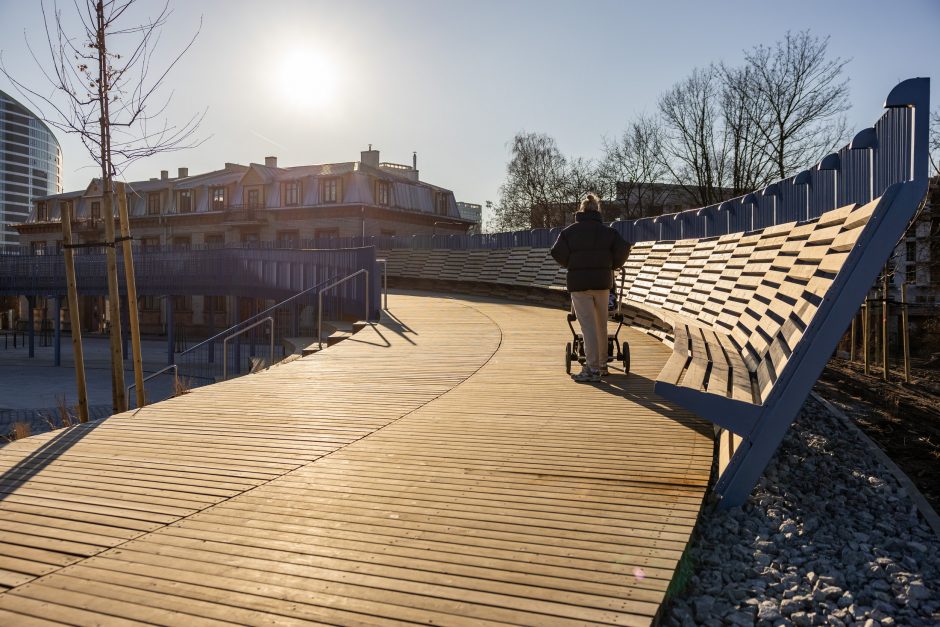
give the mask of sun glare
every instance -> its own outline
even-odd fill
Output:
[[[294,110],[311,112],[327,110],[336,100],[339,74],[336,64],[321,52],[310,48],[301,47],[288,50],[278,60],[279,68],[277,74],[277,97]]]

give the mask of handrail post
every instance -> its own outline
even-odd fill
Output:
[[[322,350],[322,311],[323,295],[326,290],[331,289],[361,274],[365,274],[365,295],[366,317],[365,319],[368,323],[370,315],[369,302],[369,294],[371,286],[369,282],[369,271],[365,269],[361,269],[336,281],[322,288],[318,293],[317,322],[318,350]]]
[[[377,258],[376,262],[382,264],[383,293],[384,303],[382,309],[387,310],[388,309],[387,302],[388,293],[387,278],[387,259],[381,258]]]
[[[179,378],[178,367],[176,363],[169,365],[158,371],[144,378],[142,382],[145,382],[170,370],[174,370],[174,391],[178,385]],[[136,381],[126,388],[126,394],[129,399],[130,390],[138,386]],[[138,405],[138,410],[146,404],[144,403]]]
[[[269,366],[273,365],[274,351],[274,317],[268,316],[250,325],[227,337],[223,341],[223,380],[227,380],[227,347],[229,341],[247,331],[267,322],[271,324],[270,331],[271,337],[270,344]]]

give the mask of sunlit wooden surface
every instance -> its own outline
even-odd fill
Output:
[[[389,298],[392,317],[321,353],[97,423],[18,441],[0,450],[0,624],[72,623],[253,624],[333,623],[345,625],[408,622],[443,624],[650,624],[688,539],[705,491],[713,453],[711,426],[655,397],[651,384],[671,353],[657,340],[623,330],[632,347],[633,372],[628,378],[616,372],[603,384],[578,385],[564,375],[563,352],[570,335],[562,311],[498,301],[403,293]]]

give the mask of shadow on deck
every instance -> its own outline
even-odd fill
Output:
[[[649,624],[658,609],[698,515],[711,470],[713,447],[710,425],[654,396],[652,380],[670,354],[657,340],[629,332],[635,372],[595,386],[574,384],[564,373],[562,357],[568,329],[559,310],[481,299],[395,294],[385,321],[328,350],[251,376],[206,387],[130,414],[117,415],[69,436],[37,436],[0,449],[2,538],[0,549],[0,621],[13,624],[34,618],[75,623],[124,620],[177,624],[220,621],[241,623],[322,621],[347,625],[402,621],[470,624],[493,622],[540,625],[598,623]]]

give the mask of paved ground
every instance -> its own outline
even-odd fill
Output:
[[[62,344],[62,366],[54,366],[53,346],[41,347],[37,336],[34,359],[29,358],[27,348],[21,344],[15,350],[11,342],[5,350],[0,342],[0,411],[57,407],[57,398],[64,395],[69,405],[74,405],[77,401],[71,339],[65,335]],[[108,339],[104,336],[88,336],[83,338],[89,406],[109,405],[111,401],[111,384]],[[166,366],[166,344],[162,341],[143,341],[144,371],[149,374]],[[172,389],[172,376],[161,376],[147,384],[148,397],[152,400],[161,400],[168,397]],[[125,385],[133,384],[133,365],[128,359],[125,363]]]

